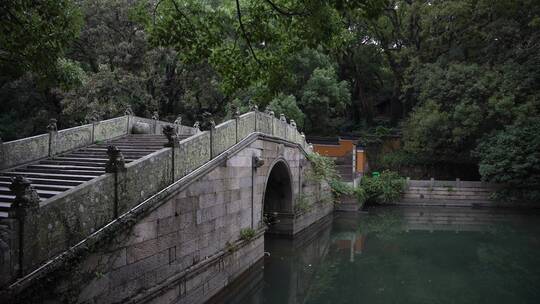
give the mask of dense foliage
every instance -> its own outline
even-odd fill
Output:
[[[491,181],[507,185],[515,193],[508,193],[519,199],[532,200],[536,200],[540,199],[540,138],[538,135],[540,128],[540,118],[534,118],[515,124],[509,126],[493,134],[480,144],[475,153],[482,156],[479,166],[481,175]]]
[[[403,137],[403,151],[391,161],[399,168],[399,159],[410,163],[422,163],[429,167],[487,164],[494,152],[483,147],[491,143],[489,135],[510,132],[507,126],[523,126],[540,115],[540,7],[537,0],[465,0],[443,1],[399,0],[116,0],[61,0],[57,1],[6,1],[0,5],[0,136],[6,141],[43,132],[49,118],[58,118],[60,128],[81,123],[96,115],[106,118],[122,114],[129,104],[137,115],[148,116],[156,110],[164,120],[183,114],[185,124],[193,123],[205,111],[213,112],[217,120],[231,115],[232,105],[244,110],[252,103],[294,119],[307,135],[355,134],[368,144],[376,144],[387,130]],[[513,166],[530,166],[529,159],[511,159]],[[486,180],[499,181],[489,170],[481,169]],[[514,147],[527,152],[526,142],[517,140]],[[537,140],[540,132],[533,132],[531,142]]]
[[[379,176],[364,176],[362,179],[360,184],[355,191],[357,199],[360,204],[368,203],[372,204],[381,203],[391,203],[396,202],[399,200],[401,193],[404,189],[406,181],[395,172],[389,171],[382,171]]]
[[[339,198],[343,195],[349,195],[353,194],[354,189],[349,185],[343,182],[336,169],[335,161],[331,158],[323,156],[317,153],[309,153],[308,158],[311,162],[311,169],[306,175],[307,178],[318,182],[325,181],[330,187],[335,201],[339,201]]]

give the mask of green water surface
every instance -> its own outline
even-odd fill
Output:
[[[375,208],[364,214],[338,213],[325,224],[313,228],[292,240],[266,238],[265,249],[270,255],[220,298],[219,302],[240,304],[255,303],[279,304],[288,303],[338,304],[345,303],[540,303],[540,216],[532,212],[519,212],[504,210],[486,210],[435,208]]]

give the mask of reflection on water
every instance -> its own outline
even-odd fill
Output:
[[[370,210],[369,214],[338,213],[330,223],[308,231],[295,240],[271,239],[266,241],[265,246],[270,255],[240,283],[219,296],[219,303],[295,303],[533,303],[540,303],[540,216],[536,214],[511,212],[507,210],[482,210],[447,208],[380,208]]]

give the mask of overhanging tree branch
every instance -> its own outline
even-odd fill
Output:
[[[252,55],[257,64],[261,66],[262,65],[260,61],[258,59],[255,53],[248,36],[247,35],[244,25],[242,21],[242,16],[240,7],[239,0],[235,0],[236,4],[237,12],[237,16],[242,34],[243,35],[245,40]]]
[[[295,12],[288,11],[280,7],[274,3],[270,0],[265,0],[274,10],[281,14],[289,17],[296,16],[302,16],[306,15],[305,13]]]

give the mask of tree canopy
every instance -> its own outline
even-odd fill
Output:
[[[78,124],[97,114],[102,118],[120,115],[129,104],[138,115],[148,116],[156,110],[166,119],[182,114],[186,123],[193,123],[205,110],[213,113],[218,120],[230,114],[231,105],[245,110],[252,102],[295,120],[307,135],[329,135],[346,134],[370,137],[373,130],[392,129],[403,137],[403,153],[425,162],[483,164],[494,156],[486,147],[492,136],[526,126],[531,118],[540,116],[540,6],[536,0],[465,0],[443,1],[399,0],[164,0],[153,1],[115,0],[62,0],[58,1],[10,1],[0,4],[0,104],[0,137],[9,140],[43,132],[48,118],[57,117],[61,128]],[[525,142],[517,140],[516,147],[526,151]],[[494,180],[494,176],[481,169],[485,178]]]

